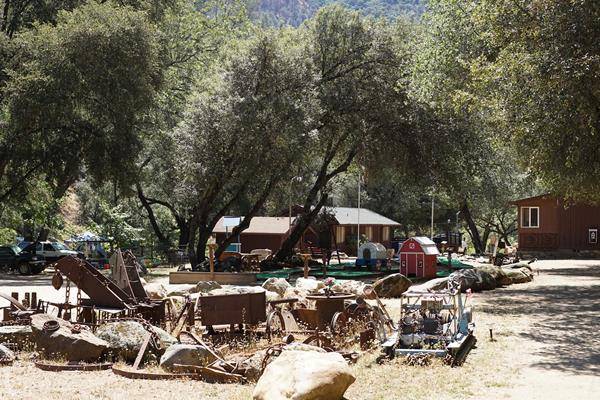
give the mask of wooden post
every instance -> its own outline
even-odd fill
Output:
[[[310,259],[311,259],[311,254],[300,254],[300,256],[302,259],[304,263],[304,277],[305,279],[308,278],[309,270],[308,264]]]
[[[214,274],[214,262],[215,264],[214,256],[214,252],[217,247],[217,244],[213,243],[209,244],[208,243],[209,253],[209,263],[210,273],[213,274]],[[212,278],[214,281],[214,276]]]

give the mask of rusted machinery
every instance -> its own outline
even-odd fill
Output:
[[[191,328],[198,322],[207,328],[208,334],[215,334],[219,327],[229,328],[230,332],[234,332],[236,325],[243,331],[247,325],[253,328],[266,321],[266,301],[264,292],[250,293],[220,295],[200,296],[194,300],[188,298],[177,317],[173,319],[173,323],[171,329],[171,333],[176,335],[186,326]]]
[[[474,326],[470,309],[465,307],[465,301],[460,292],[460,288],[451,283],[448,289],[435,292],[415,292],[405,293],[401,299],[401,314],[397,330],[389,339],[382,344],[384,354],[388,357],[426,354],[437,357],[445,357],[447,363],[453,366],[462,364],[468,353],[476,342],[473,332]]]
[[[125,290],[108,278],[86,261],[72,256],[67,256],[53,264],[56,271],[52,281],[54,287],[58,290],[64,283],[63,275],[67,278],[65,303],[49,303],[59,308],[59,317],[70,320],[72,308],[77,310],[76,319],[80,323],[95,324],[100,320],[111,317],[130,316],[140,316],[156,325],[165,325],[165,301],[149,300],[140,282],[135,268],[126,268],[126,277],[130,284]],[[73,305],[69,303],[70,289],[70,281],[77,285],[77,303]],[[85,293],[89,298],[81,298],[81,292]]]
[[[355,330],[359,334],[361,347],[366,350],[377,339],[386,340],[394,326],[383,306],[378,300],[378,306],[372,306],[365,301],[365,297],[376,299],[376,294],[369,288],[364,296],[356,296],[352,294],[336,293],[327,292],[323,294],[315,294],[305,297],[315,302],[315,308],[306,308],[296,307],[297,299],[286,299],[268,302],[272,309],[267,318],[266,330],[269,336],[286,333],[308,333],[321,335],[325,334],[332,339],[348,339],[351,330]]]

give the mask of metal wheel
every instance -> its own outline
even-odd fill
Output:
[[[333,316],[331,321],[330,326],[331,333],[335,336],[341,336],[346,333],[348,329],[348,325],[349,321],[346,312],[336,312]]]
[[[268,340],[270,341],[273,335],[281,335],[285,330],[285,324],[284,319],[280,311],[276,309],[276,310],[271,311],[267,317],[266,324],[266,331]]]

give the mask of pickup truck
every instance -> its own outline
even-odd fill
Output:
[[[44,257],[34,252],[22,250],[16,246],[0,246],[0,270],[5,271],[17,270],[21,275],[37,274],[43,271],[46,266],[46,261]]]
[[[35,253],[44,257],[45,261],[49,264],[57,261],[61,258],[70,255],[82,258],[83,254],[76,251],[71,250],[61,243],[59,242],[41,241],[33,242],[26,246],[22,251],[25,252]]]

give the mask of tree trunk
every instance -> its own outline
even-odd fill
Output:
[[[158,240],[162,244],[168,246],[168,241],[162,232],[158,224],[153,210],[146,197],[144,196],[142,188],[140,184],[136,182],[136,187],[139,200],[146,211],[151,225]]]
[[[218,259],[225,249],[232,243],[234,239],[250,226],[252,218],[261,210],[270,194],[275,186],[280,180],[277,173],[271,177],[261,193],[253,205],[251,209],[247,212],[239,226],[233,228],[230,236],[225,238],[219,245],[215,253],[215,258]]]
[[[212,229],[209,229],[205,224],[201,224],[199,229],[198,240],[196,246],[196,257],[197,263],[193,269],[198,270],[199,265],[206,260],[206,247],[209,239],[212,233]]]
[[[308,211],[305,210],[298,218],[288,237],[286,238],[278,252],[276,253],[275,258],[277,261],[281,262],[290,257],[293,253],[293,249],[321,210],[328,198],[327,193],[322,193],[317,205]]]
[[[191,264],[192,270],[197,269],[198,261],[196,255],[195,247],[197,227],[196,217],[192,216],[190,219],[189,234],[189,239],[187,247],[188,249],[188,256]]]
[[[470,210],[466,201],[464,201],[461,207],[461,213],[467,224],[470,233],[472,238],[476,253],[482,254],[485,250],[484,245],[482,242],[480,234],[478,229],[471,215]]]
[[[183,218],[178,218],[176,219],[179,230],[178,244],[178,248],[181,249],[186,248],[189,242],[190,238],[190,221]]]

